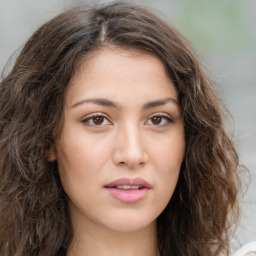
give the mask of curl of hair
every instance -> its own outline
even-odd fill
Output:
[[[1,81],[0,90],[0,221],[0,254],[4,256],[48,256],[65,255],[72,238],[72,229],[67,208],[67,200],[60,183],[56,163],[48,162],[48,152],[62,126],[63,102],[66,89],[80,61],[90,53],[104,47],[113,47],[142,50],[155,55],[163,62],[170,77],[177,89],[184,119],[186,142],[186,151],[178,183],[172,199],[157,221],[158,231],[158,244],[161,256],[173,255],[184,256],[229,254],[230,227],[237,220],[238,214],[237,194],[240,182],[239,177],[240,166],[237,154],[224,122],[225,118],[222,103],[214,91],[213,84],[206,75],[192,51],[177,31],[145,9],[135,5],[124,3],[116,3],[104,6],[82,6],[70,10],[56,17],[38,29],[26,44],[17,59],[12,71]]]

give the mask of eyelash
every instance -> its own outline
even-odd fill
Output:
[[[94,123],[92,124],[89,122],[94,122],[93,119],[96,118],[101,117],[99,118],[104,118],[104,119],[103,123],[106,119],[108,122],[109,123],[110,123],[107,117],[105,117],[107,116],[101,113],[95,113],[93,114],[92,114],[88,116],[85,117],[82,121],[82,122],[84,125],[98,127],[96,126],[100,127],[104,125],[100,124],[98,124],[98,125]]]
[[[163,124],[151,124],[152,126],[159,127],[164,127],[169,125],[169,124],[174,122],[173,118],[170,116],[166,114],[162,113],[159,113],[152,115],[148,118],[147,123],[149,119],[150,120],[151,120],[152,123],[152,119],[156,117],[156,118],[160,118],[161,122],[160,120],[161,123],[164,119],[165,121],[165,123]]]
[[[100,127],[112,124],[111,123],[107,117],[107,116],[101,113],[95,113],[85,117],[82,121],[83,124],[88,126],[99,127]],[[164,127],[169,125],[169,124],[174,122],[173,118],[166,114],[162,113],[159,113],[152,115],[147,119],[146,124],[150,119],[151,121],[151,122],[150,126],[159,127]],[[103,122],[99,124],[95,124],[94,118],[103,118],[103,120]],[[152,119],[154,118],[160,118],[160,124],[156,124],[152,123]],[[165,124],[161,124],[163,120],[165,120]],[[107,119],[108,124],[104,124],[104,123]],[[98,120],[101,121],[102,121],[102,120]]]

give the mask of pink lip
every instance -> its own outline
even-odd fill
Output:
[[[148,182],[141,178],[122,178],[111,182],[105,186],[105,187],[112,197],[121,201],[121,202],[128,203],[134,203],[139,201],[143,199],[147,194],[152,187]],[[116,186],[120,186],[121,185],[140,186],[140,189],[128,189],[126,190],[117,188]]]

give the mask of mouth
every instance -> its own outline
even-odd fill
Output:
[[[145,188],[141,186],[137,186],[123,185],[117,185],[119,186],[114,187],[118,189],[129,190],[135,190],[141,189]]]
[[[134,203],[140,201],[145,198],[148,193],[152,188],[152,186],[145,180],[141,178],[122,178],[111,182],[105,186],[105,188],[109,193],[112,197],[124,203]]]
[[[120,189],[129,190],[140,189],[144,188],[151,189],[152,187],[145,179],[138,177],[134,178],[121,178],[113,181],[109,183],[104,187],[109,188],[115,188],[113,187]]]

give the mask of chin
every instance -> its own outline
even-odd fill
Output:
[[[154,228],[156,224],[156,218],[152,217],[153,218],[149,218],[149,215],[146,216],[142,214],[136,215],[134,215],[130,213],[124,213],[119,216],[112,216],[109,222],[104,224],[109,228],[118,232],[136,232],[149,228]]]

